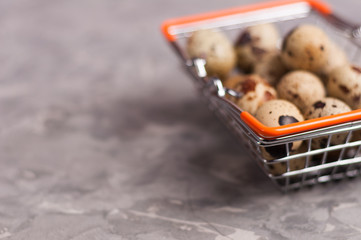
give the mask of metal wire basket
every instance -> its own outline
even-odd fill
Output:
[[[168,20],[163,23],[162,28],[164,35],[184,64],[209,106],[230,129],[234,133],[241,138],[243,144],[245,144],[260,167],[281,190],[286,191],[329,181],[355,177],[361,173],[361,109],[342,114],[310,120],[278,127],[267,127],[258,122],[255,118],[226,99],[226,95],[238,95],[234,91],[224,88],[220,79],[207,77],[204,59],[190,59],[185,52],[186,39],[195,31],[199,29],[218,29],[225,32],[231,38],[235,38],[242,28],[252,25],[269,22],[275,23],[283,36],[293,28],[300,24],[308,23],[320,26],[346,53],[352,63],[361,65],[360,26],[350,24],[333,14],[332,10],[324,3],[314,0],[292,0],[272,2],[175,19]],[[324,137],[324,148],[316,149],[310,148],[313,140]],[[345,140],[342,144],[332,145],[331,140],[336,134],[345,134]],[[292,142],[303,141],[302,146],[298,152],[291,152]],[[270,150],[277,153],[271,158],[266,159],[263,153]]]

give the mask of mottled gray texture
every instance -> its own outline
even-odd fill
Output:
[[[72,239],[76,240],[109,239],[113,240],[208,239],[361,239],[361,179],[322,186],[286,195],[281,194],[257,168],[245,151],[199,100],[188,77],[182,70],[178,61],[161,36],[159,26],[163,19],[253,2],[232,0],[226,1],[186,1],[81,0],[77,1],[23,0],[2,0],[0,4],[0,174],[0,239]],[[337,10],[357,20],[361,5],[359,1],[330,1]]]

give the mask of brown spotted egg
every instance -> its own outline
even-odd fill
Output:
[[[306,109],[305,113],[305,117],[307,120],[312,119],[339,114],[351,111],[351,108],[345,103],[338,99],[328,97],[315,102]],[[328,141],[328,136],[324,136],[322,137],[316,138],[312,140],[312,149],[326,148]],[[344,143],[347,135],[347,133],[333,134],[330,141],[330,145],[336,145]]]
[[[344,51],[337,46],[336,44],[332,43],[330,45],[330,50],[328,56],[327,62],[320,73],[323,78],[327,78],[327,77],[332,71],[338,67],[345,66],[343,65],[348,65],[349,63],[348,59]]]
[[[271,127],[276,127],[299,122],[304,121],[304,118],[297,107],[289,101],[283,100],[277,99],[279,100],[272,100],[265,103],[258,109],[255,115],[256,119],[266,126]],[[263,155],[267,160],[271,160],[277,158],[285,157],[287,155],[286,148],[286,144],[281,144],[276,146],[266,147],[262,148]],[[302,143],[302,141],[296,141],[298,142],[289,143],[288,147],[290,151],[294,151],[298,149]]]
[[[319,99],[326,97],[326,91],[324,86],[321,80],[315,75],[307,71],[301,70],[296,70],[298,71],[293,71],[287,74],[282,78],[277,86],[277,91],[281,99],[287,100],[294,103],[303,113],[307,107]]]
[[[206,62],[205,68],[209,76],[225,77],[232,70],[235,65],[236,57],[233,45],[223,33],[210,30],[198,30],[192,34],[187,43],[187,52],[190,58],[203,58]]]
[[[282,49],[282,54],[281,54],[283,62],[289,69],[296,70],[307,70],[316,73],[320,73],[327,65],[332,46],[332,44],[327,35],[319,28],[315,26],[311,25],[300,25],[292,30],[285,38],[283,42]]]
[[[258,74],[265,79],[271,84],[269,85],[275,86],[279,80],[287,71],[287,69],[283,63],[281,59],[280,54],[278,51],[274,51],[266,56],[260,61],[259,61],[254,64],[253,73]]]
[[[239,74],[234,74],[230,76],[224,81],[223,82],[223,86],[229,89],[234,89],[237,84],[242,81],[245,75]]]
[[[266,102],[277,98],[277,94],[276,90],[267,83],[268,82],[259,76],[259,75],[254,74],[248,75],[238,76],[238,80],[236,83],[233,79],[225,81],[225,86],[228,86],[232,84],[231,89],[232,89],[242,94],[241,98],[231,97],[227,98],[237,105],[243,110],[248,112],[253,115],[256,113],[257,109],[261,106]]]
[[[258,25],[252,26],[246,28],[241,34],[236,42],[235,46],[239,65],[242,70],[249,72],[253,70],[254,64],[260,61],[266,57],[269,53],[275,51],[277,48],[278,39],[280,38],[278,31],[274,24],[262,24]]]
[[[330,74],[327,83],[327,90],[329,95],[333,97],[338,98],[342,100],[349,105],[352,109],[356,110],[361,108],[361,68],[355,66],[349,65],[344,65],[333,70]]]

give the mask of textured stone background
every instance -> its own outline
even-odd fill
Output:
[[[69,239],[78,240],[107,239],[140,239],[217,239],[361,239],[361,179],[326,185],[286,195],[280,193],[260,171],[228,132],[199,100],[188,77],[182,70],[178,61],[161,36],[159,26],[163,19],[254,2],[250,0],[206,1],[186,1],[82,0],[75,1],[25,0],[2,0],[0,6],[0,239]],[[361,1],[329,1],[338,12],[354,20],[358,19]]]

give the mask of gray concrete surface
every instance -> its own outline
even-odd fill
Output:
[[[199,100],[188,77],[181,69],[178,60],[166,44],[159,31],[159,24],[166,18],[250,3],[252,0],[206,1],[184,1],[80,0],[76,1],[22,0],[2,0],[0,6],[0,239],[71,239],[75,240],[116,239],[129,240],[200,239],[361,239],[361,179],[322,186],[286,195],[280,193],[261,172],[229,133]],[[361,1],[329,1],[338,12],[360,22],[359,13]]]

